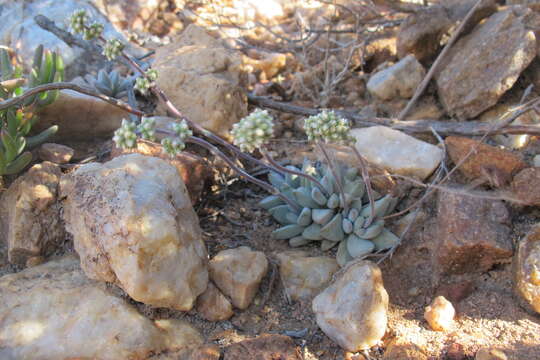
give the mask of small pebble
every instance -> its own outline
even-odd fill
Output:
[[[430,306],[427,306],[425,310],[424,317],[432,329],[436,331],[445,331],[451,328],[455,314],[455,310],[453,306],[446,298],[442,296],[437,296],[433,301]]]
[[[417,296],[420,294],[420,289],[417,287],[413,287],[408,290],[408,295],[412,297]]]

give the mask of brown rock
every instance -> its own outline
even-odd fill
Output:
[[[489,182],[491,186],[498,187],[503,186],[509,182],[514,174],[527,166],[525,162],[518,156],[506,150],[497,148],[480,142],[475,140],[463,137],[449,136],[445,141],[448,152],[454,164],[459,164],[472,150],[472,154],[459,166],[459,171],[469,179],[483,179]]]
[[[255,359],[260,360],[300,360],[302,357],[293,340],[289,337],[282,335],[263,334],[254,339],[249,339],[230,345],[224,349],[224,353],[223,360],[251,360]]]
[[[58,165],[48,162],[35,165],[12,183],[8,190],[3,193],[0,199],[0,239],[7,242],[8,252],[8,259],[11,263],[23,265],[31,258],[37,256],[46,256],[52,253],[65,238],[65,230],[60,218],[61,207],[57,200],[57,190],[62,173]]]
[[[526,308],[534,311],[540,314],[540,226],[536,225],[519,244],[513,263],[514,279],[514,287],[520,301]]]
[[[516,196],[518,200],[527,205],[540,205],[540,167],[532,167],[523,170],[518,173],[513,179],[512,184],[512,193]]]
[[[492,348],[482,348],[477,352],[475,356],[475,360],[506,360],[508,359],[506,355],[500,350]]]
[[[232,125],[247,114],[247,102],[243,87],[247,80],[245,73],[241,71],[241,58],[239,54],[226,48],[222,42],[212,37],[202,28],[191,24],[181,35],[168,45],[160,47],[156,50],[155,61],[153,67],[160,73],[156,83],[169,97],[173,104],[181,109],[186,116],[203,127],[223,137],[227,137]]]
[[[409,15],[401,24],[397,38],[397,54],[399,58],[403,58],[409,54],[413,54],[419,61],[427,60],[435,55],[440,46],[441,39],[444,33],[451,27],[452,23],[445,8],[441,6],[431,6],[416,13]]]
[[[382,359],[385,360],[427,360],[428,356],[422,348],[415,344],[398,339],[394,339],[393,341],[389,343],[385,352]]]
[[[453,27],[457,27],[462,20],[463,20],[470,10],[476,4],[477,0],[454,0],[452,1],[445,1],[440,4],[446,8],[451,19],[455,23]],[[496,0],[482,0],[481,4],[477,8],[465,26],[461,34],[464,35],[468,33],[483,19],[490,16],[498,10],[498,5]]]
[[[257,251],[252,251],[249,247],[244,246],[237,248],[224,250],[215,255],[209,264],[210,278],[222,292],[230,298],[234,306],[240,309],[246,309],[252,301],[257,291],[262,279],[266,274],[268,269],[268,261],[264,253]]]
[[[490,269],[493,265],[504,261],[512,256],[512,247],[509,224],[510,216],[503,202],[446,192],[440,192],[438,200],[437,219],[437,229],[435,239],[433,257],[435,268],[440,275],[450,273],[455,274],[485,271]]]
[[[459,283],[447,284],[443,285],[439,287],[436,293],[443,296],[451,302],[456,304],[458,303],[467,297],[473,292],[474,288],[472,281],[464,281]]]
[[[196,309],[199,314],[205,319],[209,321],[220,321],[229,319],[229,318],[234,315],[230,301],[210,282],[205,292],[199,296],[197,300]]]
[[[397,38],[394,36],[383,36],[370,41],[366,47],[364,59],[365,63],[365,71],[371,72],[382,64],[388,61],[395,61],[397,56]]]
[[[522,71],[526,68],[536,55],[536,41],[534,33],[525,27],[524,18],[530,10],[517,6],[513,6],[492,15],[469,34],[461,38],[450,50],[436,77],[438,92],[441,101],[448,113],[461,119],[469,119],[474,117],[494,105],[503,94],[513,86]]]
[[[203,159],[197,155],[186,152],[182,152],[173,158],[163,152],[160,145],[147,142],[137,139],[136,148],[130,149],[123,149],[113,146],[111,153],[112,158],[131,153],[138,153],[144,155],[156,157],[165,160],[176,168],[184,183],[188,191],[192,204],[194,204],[199,200],[207,182],[210,178],[211,174],[210,170]]]
[[[221,351],[217,345],[207,344],[193,350],[186,358],[182,357],[177,360],[219,360],[221,355]]]
[[[465,360],[467,357],[463,345],[459,343],[453,343],[448,346],[448,347],[446,351],[446,359],[449,360]]]
[[[49,161],[58,164],[62,164],[69,163],[74,154],[74,150],[70,147],[59,144],[51,143],[45,143],[40,146],[39,151],[39,155],[41,160],[45,161]]]

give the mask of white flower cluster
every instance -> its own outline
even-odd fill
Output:
[[[141,122],[137,128],[138,132],[140,133],[142,138],[146,140],[153,141],[155,140],[155,130],[156,122],[155,118],[149,117],[142,117]]]
[[[185,142],[188,137],[192,136],[192,132],[185,120],[181,121],[181,122],[172,124],[171,127],[177,136],[178,137],[172,138],[164,138],[161,143],[163,147],[164,152],[171,156],[175,156],[185,149]]]
[[[131,148],[135,147],[137,137],[136,132],[137,128],[136,124],[123,118],[121,127],[116,130],[114,134],[113,140],[117,146],[124,149]]]
[[[86,40],[91,40],[97,38],[103,33],[104,27],[101,23],[93,22],[83,33],[85,41]]]
[[[264,145],[273,135],[273,117],[265,110],[258,109],[242,119],[237,123],[233,125],[232,133],[234,144],[238,146],[241,150],[250,152]]]
[[[125,46],[124,45],[120,40],[116,39],[112,39],[107,41],[103,49],[103,55],[110,61],[114,60],[114,59],[120,55],[123,50]]]
[[[134,88],[136,89],[144,95],[146,95],[150,87],[154,86],[158,76],[157,70],[151,69],[150,69],[146,71],[145,75],[136,79]]]
[[[354,139],[349,135],[350,129],[350,125],[348,120],[340,117],[333,111],[324,110],[316,115],[306,118],[304,122],[304,128],[308,137],[308,140],[313,141],[340,142],[349,142]]]
[[[72,29],[74,33],[82,33],[84,32],[86,28],[86,24],[89,19],[89,18],[85,10],[81,9],[77,9],[79,10],[74,11],[70,18],[70,26]]]

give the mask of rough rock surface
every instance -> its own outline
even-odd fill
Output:
[[[384,360],[428,360],[427,354],[423,351],[421,347],[411,342],[405,341],[400,338],[396,338],[388,344],[382,358]]]
[[[451,27],[452,23],[445,8],[441,6],[432,6],[424,10],[419,11],[410,15],[404,20],[400,26],[397,38],[397,54],[400,59],[410,54],[414,55],[419,61],[427,60],[435,55],[440,46],[441,39],[445,32]]]
[[[238,248],[225,250],[221,251],[210,260],[209,265],[210,278],[223,293],[230,298],[233,305],[239,309],[246,309],[252,301],[259,287],[261,281],[266,274],[268,269],[268,261],[263,253],[258,251],[252,251],[249,247],[243,246]]]
[[[454,27],[459,26],[459,22],[463,20],[470,10],[477,2],[474,0],[454,0],[452,1],[446,1],[440,4],[446,8],[450,18],[454,23]],[[498,10],[497,0],[482,0],[481,4],[477,8],[465,26],[461,34],[462,36],[468,33],[483,19],[490,16]]]
[[[520,300],[525,307],[534,311],[540,314],[540,226],[536,225],[519,244],[513,263],[514,275],[514,282],[515,290]]]
[[[185,187],[176,169],[161,159],[133,154],[118,157],[104,164],[92,163],[80,167],[61,181],[61,193],[65,198],[63,215],[67,229],[74,236],[74,245],[81,258],[82,268],[90,278],[115,283],[125,290],[133,299],[150,305],[186,311],[192,308],[196,298],[207,288],[208,276],[206,268],[207,255],[197,217],[192,207]]]
[[[475,140],[463,137],[450,136],[445,139],[447,150],[452,161],[456,164],[461,163],[462,159],[470,153],[472,154],[460,165],[458,170],[464,175],[471,180],[482,179],[486,180],[491,186],[498,187],[504,186],[511,180],[513,175],[528,165],[518,156],[509,151],[485,144]]]
[[[144,317],[130,304],[107,288],[105,284],[88,279],[80,269],[79,260],[73,257],[66,257],[14,274],[6,275],[0,278],[0,319],[0,359],[9,360],[87,359],[113,360],[120,359],[146,359],[149,355],[166,350],[179,350],[201,345],[202,336],[188,324],[178,320],[161,320],[154,322]]]
[[[111,159],[123,155],[133,153],[156,157],[165,160],[176,168],[184,183],[188,191],[192,204],[195,204],[199,199],[205,187],[211,176],[211,172],[203,159],[197,155],[186,152],[180,153],[173,158],[162,152],[162,146],[137,139],[136,148],[130,149],[124,149],[113,146],[111,153]]]
[[[381,272],[377,265],[369,261],[359,261],[348,266],[333,283],[313,300],[312,309],[316,316],[317,323],[323,332],[345,350],[354,352],[359,350],[368,349],[377,344],[386,332],[388,303],[388,295],[384,287]]]
[[[241,57],[234,52],[225,48],[222,42],[212,37],[203,29],[191,24],[183,33],[170,44],[157,49],[153,68],[157,70],[159,74],[157,81],[158,86],[169,96],[173,104],[183,111],[185,115],[193,121],[223,137],[227,137],[232,125],[247,114],[247,101],[242,88],[246,80],[244,73],[240,70],[241,64]]]
[[[74,150],[67,146],[59,144],[51,143],[45,143],[40,146],[39,151],[39,155],[40,159],[44,161],[49,161],[58,164],[62,164],[69,163],[74,154]]]
[[[526,68],[536,55],[536,41],[534,33],[526,28],[524,22],[524,17],[529,10],[517,6],[513,6],[492,15],[469,34],[458,40],[448,53],[436,76],[439,97],[448,113],[461,119],[468,119],[473,118],[496,103],[501,96],[512,87],[522,71]]]
[[[58,165],[48,162],[35,165],[24,174],[16,179],[9,189],[2,194],[0,201],[0,240],[5,241],[8,247],[8,259],[11,263],[23,265],[32,257],[39,257],[49,255],[64,240],[66,233],[60,218],[61,208],[57,201],[57,195],[58,187],[62,173]]]
[[[223,360],[251,360],[255,359],[260,360],[299,360],[303,358],[300,353],[296,348],[294,341],[289,336],[270,334],[263,334],[254,339],[245,340],[231,345],[225,348],[224,353]]]
[[[455,314],[455,310],[451,302],[448,301],[445,297],[441,296],[437,296],[430,305],[425,308],[424,317],[432,329],[436,331],[446,331],[450,329],[453,323],[454,318]]]
[[[443,156],[442,150],[436,146],[430,144],[416,139],[413,137],[402,132],[382,126],[374,126],[372,127],[355,129],[351,130],[351,134],[356,140],[355,146],[363,157],[369,162],[386,169],[391,173],[416,177],[420,179],[425,179],[432,173],[439,164]]]
[[[382,100],[390,100],[396,98],[411,98],[416,88],[420,83],[425,75],[425,70],[413,55],[408,55],[397,63],[387,68],[372,75],[367,84],[367,88],[370,93]]]
[[[479,350],[478,350],[475,356],[475,360],[506,360],[508,359],[504,352],[498,349],[490,348],[483,348]]]
[[[80,140],[90,139],[94,137],[111,137],[115,130],[119,128],[123,119],[126,118],[126,112],[121,109],[99,99],[75,92],[71,90],[61,90],[58,98],[55,102],[48,106],[41,108],[38,113],[39,121],[33,126],[32,131],[37,133],[46,129],[53,125],[58,125],[58,132],[54,135],[53,139]]]
[[[517,174],[514,177],[511,185],[513,194],[517,197],[518,200],[527,205],[540,205],[540,167],[533,167],[531,168],[527,168],[521,171]]]
[[[334,273],[340,269],[335,258],[325,257],[308,257],[305,253],[297,252],[285,252],[276,255],[280,263],[280,274],[287,296],[294,300],[308,299],[318,294],[331,280]]]
[[[481,272],[489,270],[494,264],[506,261],[511,257],[513,253],[509,227],[510,221],[510,215],[503,202],[494,200],[485,199],[454,193],[440,192],[438,197],[437,218],[437,226],[433,246],[433,255],[434,265],[439,274],[447,273],[458,274],[473,272]]]
[[[205,319],[209,321],[220,321],[229,319],[234,313],[231,304],[227,298],[221,293],[219,289],[210,282],[207,287],[204,293],[200,295],[197,300],[196,309],[199,314]]]

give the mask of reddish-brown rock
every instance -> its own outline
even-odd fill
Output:
[[[464,195],[445,192],[441,192],[438,199],[437,220],[437,229],[435,233],[433,255],[434,264],[438,274],[450,273],[456,274],[487,271],[495,264],[502,262],[511,257],[513,253],[509,226],[510,216],[503,202]]]
[[[110,154],[112,158],[131,153],[138,153],[144,155],[156,157],[160,158],[175,166],[183,181],[188,191],[192,204],[195,204],[199,199],[207,181],[209,180],[211,174],[209,169],[204,160],[200,157],[191,153],[183,152],[173,158],[161,151],[161,146],[148,142],[137,140],[136,148],[132,149],[122,149],[114,146]]]
[[[521,171],[513,178],[512,185],[512,191],[516,198],[523,203],[527,205],[540,205],[540,167],[530,167],[532,168],[527,168]]]
[[[524,307],[537,313],[540,313],[540,227],[538,224],[529,232],[525,238],[520,241],[513,263],[514,279],[514,288],[519,300]]]
[[[230,301],[226,298],[216,286],[211,283],[209,283],[207,288],[203,294],[201,294],[197,300],[196,309],[199,314],[205,319],[209,321],[220,321],[228,319],[234,315]]]
[[[282,335],[264,334],[257,337],[257,338],[245,340],[228,346],[224,351],[224,360],[251,360],[255,359],[260,360],[300,360],[302,358],[293,341],[290,337]]]
[[[460,165],[459,171],[469,179],[483,179],[489,182],[492,186],[497,187],[503,186],[509,182],[514,174],[528,165],[518,156],[509,151],[485,144],[475,140],[463,137],[449,136],[445,141],[447,149],[451,159],[455,164],[459,164],[472,150],[472,154]]]
[[[67,146],[59,144],[51,143],[45,143],[40,146],[39,151],[39,156],[41,160],[45,161],[49,161],[53,163],[60,164],[64,164],[70,161],[74,154],[74,150]]]

